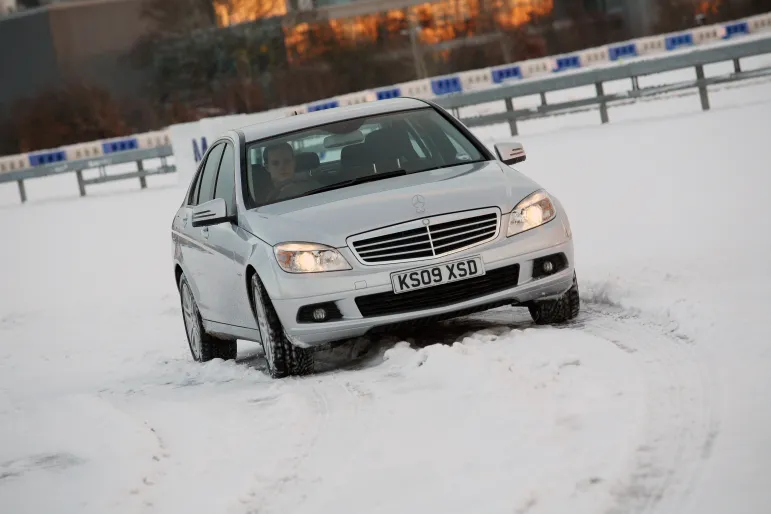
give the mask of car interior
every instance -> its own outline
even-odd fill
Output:
[[[361,125],[346,133],[322,133],[317,130],[293,139],[287,138],[295,149],[295,183],[308,183],[307,190],[371,175],[401,170],[410,173],[478,160],[478,156],[465,150],[446,130],[431,119],[421,119],[413,120],[398,119]],[[262,147],[251,147],[248,162],[248,187],[253,199],[261,197],[257,192],[264,188],[273,188],[268,172],[263,164]],[[328,142],[333,136],[352,143],[330,148]]]

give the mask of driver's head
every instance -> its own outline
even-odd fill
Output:
[[[281,183],[292,179],[295,171],[295,160],[292,146],[288,143],[280,143],[265,148],[264,154],[264,160],[266,168],[274,183]]]

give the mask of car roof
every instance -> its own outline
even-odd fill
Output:
[[[403,97],[399,98],[381,100],[305,113],[267,120],[242,127],[237,130],[243,133],[247,143],[258,140],[330,123],[358,117],[431,107],[427,102],[412,98]]]

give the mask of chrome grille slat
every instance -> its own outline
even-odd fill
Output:
[[[395,259],[388,257],[378,257],[368,258],[367,261],[369,263],[388,263],[396,261],[429,258],[433,257],[433,252],[429,249],[425,250],[422,250],[418,252],[413,252],[402,254],[399,259]]]
[[[442,248],[445,248],[449,246],[453,246],[462,243],[474,240],[484,236],[484,234],[479,234],[481,235],[477,235],[458,240],[454,240],[441,245],[435,245],[434,247],[437,251]]]
[[[388,244],[382,243],[376,246],[369,246],[363,249],[359,250],[361,254],[373,252],[387,251],[422,244],[429,245],[429,238],[427,233],[423,238],[412,238],[401,244],[398,243],[394,244]]]
[[[479,227],[461,232],[450,234],[444,236],[438,237],[434,237],[432,231],[432,240],[435,246],[439,242],[448,239],[453,239],[464,235],[473,233],[480,232],[484,233],[491,230],[495,230],[495,225],[489,226]]]
[[[383,251],[379,251],[372,250],[359,252],[362,257],[366,257],[375,256],[380,257],[387,256],[398,255],[406,253],[411,253],[428,250],[430,251],[431,247],[429,241],[418,243],[410,245],[405,245],[403,248],[411,247],[417,245],[422,245],[424,248],[413,248],[401,251],[391,252]]]
[[[388,241],[381,241],[365,243],[356,243],[357,249],[362,249],[372,246],[387,244],[413,238],[422,237],[428,242],[428,237],[427,230],[424,228],[420,229],[417,229],[421,232],[407,236],[399,237],[387,240]]]
[[[349,246],[358,259],[365,264],[379,264],[420,260],[428,259],[453,253],[490,241],[498,236],[500,223],[500,211],[492,208],[475,211],[442,215],[423,220],[418,220],[371,231],[371,238],[364,234],[349,238]]]
[[[487,219],[477,220],[467,223],[454,223],[453,226],[444,227],[439,229],[432,227],[430,230],[432,234],[436,234],[450,231],[468,227],[476,225],[488,224],[492,223],[493,224],[497,221],[495,215]]]

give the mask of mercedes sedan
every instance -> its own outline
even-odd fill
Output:
[[[578,316],[579,302],[571,228],[565,211],[557,198],[511,166],[526,159],[521,143],[497,143],[494,155],[463,124],[432,102],[405,97],[294,115],[229,131],[212,143],[200,163],[172,225],[173,265],[190,352],[196,361],[236,358],[238,339],[260,342],[272,377],[312,372],[314,347],[389,329],[400,324],[446,319],[507,305],[526,307],[537,324],[563,323]]]

